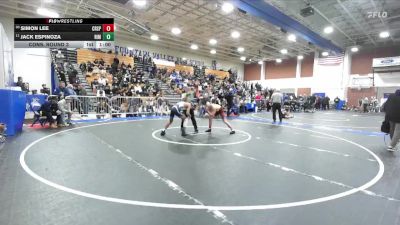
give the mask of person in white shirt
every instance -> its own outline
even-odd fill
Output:
[[[138,84],[136,84],[134,88],[135,93],[142,93],[142,89],[140,85]]]
[[[70,108],[71,98],[69,97],[65,97],[67,98],[62,99],[57,103],[58,109],[60,112],[58,123],[59,123],[58,126],[68,126],[72,123],[70,122],[71,120],[72,112]],[[68,118],[65,122],[65,117],[67,114]]]
[[[275,90],[271,97],[272,107],[273,118],[274,124],[276,121],[276,111],[278,111],[279,115],[280,124],[282,122],[282,118],[283,116],[281,108],[283,100],[283,96],[280,92],[279,90]]]
[[[103,75],[99,77],[101,78],[98,80],[99,85],[104,86],[106,86],[107,82],[107,80]]]

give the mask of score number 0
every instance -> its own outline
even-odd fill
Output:
[[[102,40],[105,41],[113,41],[114,39],[114,24],[103,24],[103,35]]]
[[[103,24],[103,32],[114,32],[114,24]]]

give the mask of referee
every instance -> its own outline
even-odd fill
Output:
[[[192,124],[194,128],[194,133],[198,133],[199,132],[198,130],[197,123],[195,118],[194,111],[196,106],[195,103],[197,103],[197,100],[194,95],[194,91],[192,90],[193,91],[189,91],[189,93],[187,93],[183,94],[182,99],[182,101],[186,102],[191,103],[190,114],[190,118],[192,122]],[[181,125],[182,128],[183,126],[184,120],[182,120]]]
[[[283,117],[281,109],[282,104],[283,100],[283,96],[280,92],[279,90],[275,90],[271,97],[272,107],[273,118],[274,124],[276,121],[276,112],[278,109],[280,124],[282,121],[282,117]]]

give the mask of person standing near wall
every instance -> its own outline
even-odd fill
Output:
[[[338,107],[340,100],[338,96],[334,99],[335,107],[335,109],[338,109]]]
[[[281,92],[279,90],[275,90],[271,97],[272,107],[273,118],[274,124],[276,121],[276,111],[278,111],[279,115],[279,119],[281,123],[282,121],[282,117],[283,117],[281,109],[282,104],[283,100],[283,96]]]
[[[363,111],[364,113],[368,113],[368,109],[369,101],[368,97],[365,97],[362,101]]]
[[[394,151],[400,139],[400,89],[397,89],[395,93],[390,95],[385,103],[383,107],[385,114],[385,120],[388,120],[390,124],[390,132],[391,142],[387,150],[390,151]]]

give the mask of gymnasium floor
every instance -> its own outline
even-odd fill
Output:
[[[162,225],[256,224],[285,225],[311,225],[315,224],[334,225],[344,224],[359,225],[400,224],[399,153],[386,152],[383,135],[378,132],[383,115],[328,111],[312,113],[299,113],[282,124],[272,124],[270,113],[245,114],[231,122],[237,133],[231,136],[221,121],[215,122],[212,134],[204,133],[208,119],[198,119],[202,132],[196,135],[192,134],[184,138],[180,136],[177,120],[164,138],[160,136],[160,130],[168,119],[160,118],[129,120],[120,119],[104,122],[80,123],[66,129],[54,130],[25,128],[23,133],[15,137],[10,137],[0,151],[0,225],[72,224],[99,225],[119,224]]]

